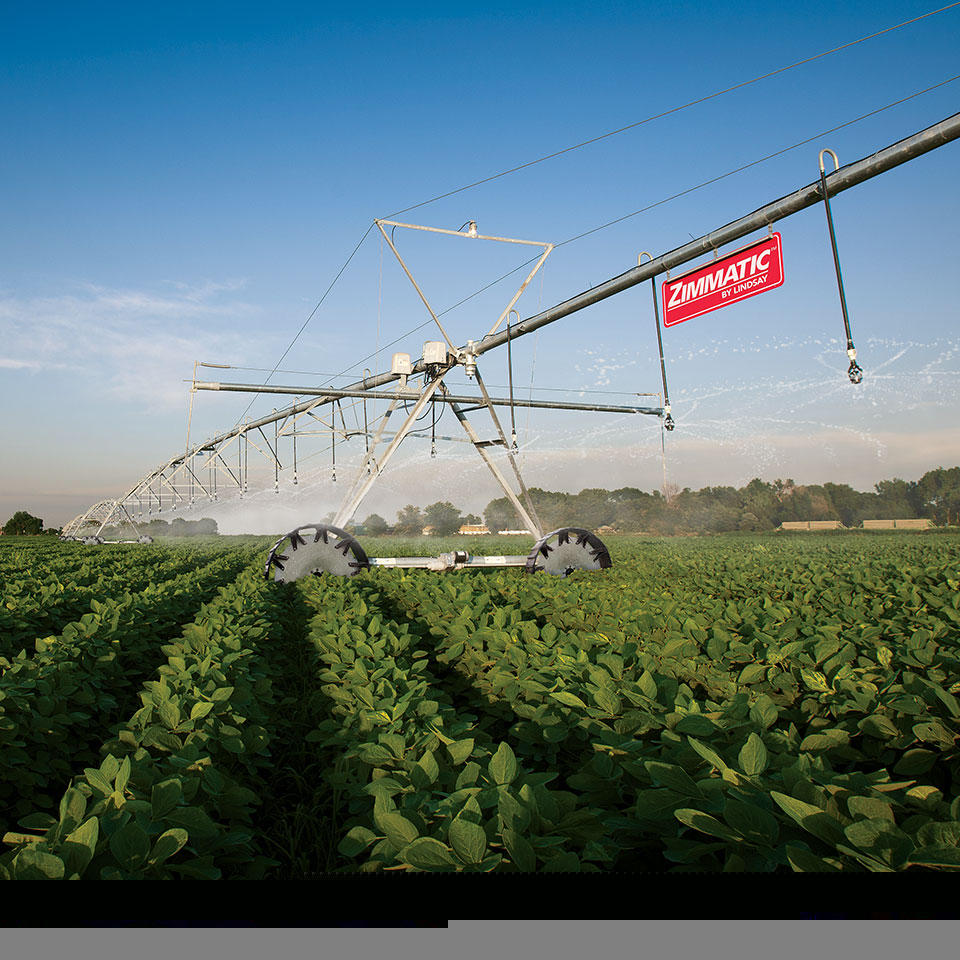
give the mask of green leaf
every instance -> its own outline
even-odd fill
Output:
[[[768,729],[775,724],[779,716],[779,711],[769,696],[763,693],[757,700],[750,710],[750,717],[753,722],[764,729]]]
[[[580,872],[580,861],[575,852],[564,852],[550,860],[542,867],[541,872]]]
[[[915,724],[912,729],[915,736],[919,741],[938,744],[943,750],[952,747],[957,736],[936,720]]]
[[[406,741],[404,737],[398,734],[387,733],[383,734],[379,737],[380,742],[390,750],[395,759],[402,760],[406,749]]]
[[[776,791],[771,791],[770,796],[787,815],[806,831],[833,846],[844,841],[843,827],[837,819],[827,814],[818,807]]]
[[[762,664],[748,664],[741,672],[737,678],[737,683],[747,685],[759,682],[765,678],[767,666]]]
[[[901,867],[913,852],[913,844],[909,836],[898,829],[887,819],[859,820],[843,829],[847,839],[857,847],[876,859],[893,867]]]
[[[167,821],[183,827],[188,831],[191,838],[198,841],[204,841],[212,839],[219,833],[219,827],[200,807],[190,807],[177,807],[170,811],[167,817]]]
[[[64,879],[65,864],[59,857],[40,851],[26,848],[18,852],[14,861],[15,869],[15,879],[22,880]]]
[[[172,810],[176,807],[182,795],[182,785],[179,779],[173,778],[153,785],[151,793],[151,814],[154,820],[161,820]]]
[[[507,788],[502,788],[497,806],[499,821],[502,829],[507,828],[522,830],[526,828],[530,821],[530,811],[508,792]]]
[[[119,769],[119,760],[111,754],[108,754],[100,765],[100,770],[107,782],[113,782]]]
[[[123,794],[129,781],[131,773],[131,761],[129,756],[125,756],[119,766],[114,782],[114,787],[116,792]]]
[[[377,826],[384,834],[397,851],[401,850],[419,837],[419,832],[416,826],[400,814],[393,812],[385,812],[374,817]]]
[[[817,692],[831,692],[831,688],[824,675],[818,671],[801,669],[801,677],[808,689]]]
[[[422,770],[426,776],[428,785],[434,783],[439,775],[439,767],[435,758],[432,752],[428,750],[424,754],[422,758],[417,762],[417,766]]]
[[[506,741],[500,743],[496,752],[491,758],[488,765],[488,770],[491,778],[495,784],[500,785],[510,784],[516,778],[518,770],[517,763],[514,752]]]
[[[470,738],[450,743],[446,747],[448,753],[454,765],[458,765],[466,761],[472,753],[475,743],[474,739]]]
[[[465,863],[474,864],[479,863],[483,860],[486,849],[487,839],[483,828],[466,820],[458,818],[451,823],[448,838],[453,850]]]
[[[938,760],[939,755],[932,751],[919,748],[914,748],[906,751],[894,766],[893,772],[910,777],[928,772]]]
[[[70,787],[65,792],[61,800],[59,810],[61,827],[62,831],[68,833],[74,830],[83,820],[87,805],[87,801],[83,794],[76,788]]]
[[[234,691],[234,686],[228,686],[215,689],[210,696],[211,702],[220,702],[229,700]]]
[[[80,826],[65,838],[60,853],[65,865],[67,874],[75,874],[82,875],[94,855],[99,837],[99,822],[97,817],[90,817]]]
[[[833,866],[808,850],[794,845],[786,845],[786,854],[789,862],[794,872],[839,872],[837,867]]]
[[[859,721],[857,725],[859,730],[866,735],[878,739],[887,740],[899,736],[899,731],[894,723],[888,718],[881,714],[874,714]]]
[[[39,830],[46,831],[58,823],[57,819],[48,814],[36,812],[38,813],[32,813],[22,818],[17,821],[18,825],[28,830]]]
[[[935,695],[944,705],[950,713],[956,719],[960,719],[960,702],[951,694],[935,684],[931,689]]]
[[[756,733],[751,733],[738,755],[738,762],[742,771],[749,776],[760,776],[768,766],[768,752],[761,738]]]
[[[892,822],[896,822],[892,807],[889,803],[877,798],[858,796],[849,796],[847,800],[847,809],[853,817],[861,819],[886,819]]]
[[[764,846],[771,847],[775,844],[779,834],[779,827],[775,818],[769,813],[758,806],[729,797],[724,808],[724,820],[735,832],[746,840]]]
[[[717,730],[716,725],[708,718],[698,714],[689,714],[684,716],[677,722],[673,728],[676,733],[695,734],[701,736],[709,736]]]
[[[390,750],[383,746],[378,744],[366,744],[361,749],[359,753],[359,757],[362,761],[371,765],[376,765],[389,762],[394,759]]]
[[[608,690],[601,688],[592,694],[594,700],[599,708],[603,710],[610,716],[619,716],[622,709],[622,705],[620,699],[614,694]]]
[[[680,794],[668,789],[646,789],[637,791],[635,813],[638,820],[643,821],[654,821],[672,817],[672,811],[683,803],[689,801],[689,793]]]
[[[150,853],[150,840],[145,831],[132,820],[111,835],[109,843],[111,852],[116,860],[125,871],[132,872],[144,863]]]
[[[158,712],[159,718],[165,727],[172,730],[176,728],[180,723],[181,715],[178,706],[169,700],[165,700],[159,704]]]
[[[518,832],[509,828],[504,828],[501,833],[503,840],[511,859],[520,871],[527,872],[532,872],[536,870],[536,854],[529,842]]]
[[[451,855],[450,848],[433,838],[425,837],[410,843],[401,853],[404,862],[412,866],[427,870],[440,867],[456,867],[456,862]]]
[[[656,700],[657,694],[657,685],[652,675],[648,670],[644,670],[637,683],[642,693],[652,700]]]
[[[480,766],[474,761],[468,761],[458,776],[455,786],[457,790],[472,787],[476,782],[479,777],[481,770]]]
[[[175,855],[186,844],[189,838],[187,831],[180,828],[172,828],[160,835],[154,844],[148,858],[148,864],[156,866]]]
[[[912,865],[960,869],[960,849],[953,847],[926,846],[909,855],[906,865]]]
[[[192,720],[200,719],[206,716],[212,711],[214,704],[209,701],[197,701],[191,709],[190,718]]]
[[[368,828],[361,826],[354,826],[347,833],[337,846],[338,851],[349,857],[356,857],[377,839],[377,835]]]
[[[933,822],[925,824],[916,832],[917,844],[921,846],[956,847],[960,844],[960,822],[953,821]]]
[[[87,782],[95,791],[103,796],[109,796],[114,790],[112,783],[105,778],[98,768],[86,768],[84,771],[84,776]]]
[[[565,705],[573,707],[586,708],[587,704],[575,695],[565,691],[562,691],[549,694],[552,698]]]
[[[699,810],[691,808],[682,808],[674,811],[674,817],[680,822],[701,832],[724,840],[736,842],[742,839],[740,835],[725,824],[714,817]]]
[[[688,736],[687,740],[691,747],[702,757],[708,762],[721,771],[727,770],[728,766],[722,759],[719,754],[705,744],[697,740],[692,737]]]
[[[646,761],[643,765],[654,781],[678,791],[688,797],[701,797],[701,792],[696,783],[682,767],[657,761]]]

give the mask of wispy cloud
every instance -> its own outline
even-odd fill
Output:
[[[194,286],[170,281],[162,291],[113,288],[92,284],[59,296],[28,299],[0,297],[0,368],[38,373],[50,370],[94,372],[97,379],[87,382],[87,389],[95,389],[98,383],[118,400],[138,402],[155,410],[182,407],[184,394],[182,381],[195,359],[207,357],[245,358],[254,345],[236,331],[260,313],[257,307],[235,296],[245,285],[243,280],[209,281]]]

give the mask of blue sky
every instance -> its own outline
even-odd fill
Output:
[[[270,369],[279,359],[372,221],[442,193],[935,10],[929,3],[673,4],[559,2],[539,7],[507,3],[332,6],[324,4],[8,5],[0,16],[0,177],[0,403],[0,521],[21,508],[59,525],[99,498],[117,495],[184,445],[189,379],[195,359]],[[840,311],[823,209],[814,207],[781,222],[786,282],[782,288],[663,332],[677,430],[667,438],[667,478],[683,487],[790,477],[801,483],[834,480],[868,490],[875,481],[960,463],[960,332],[955,291],[960,145],[951,144],[836,197],[834,216],[863,385],[846,382]],[[959,6],[818,60],[415,210],[399,219],[452,229],[473,218],[483,233],[559,243],[958,74]],[[850,162],[958,112],[958,80],[557,250],[519,304],[524,317],[632,267],[641,249],[658,255],[814,180],[822,146]],[[537,388],[618,391],[610,403],[660,388],[649,284],[561,321],[515,344],[516,382]],[[373,231],[282,364],[282,370],[360,374],[380,347],[379,370],[396,348],[418,355],[428,328],[385,348],[427,316]],[[652,490],[663,482],[659,425],[654,419],[574,414],[520,416],[527,482],[556,489],[631,485]],[[414,442],[364,505],[389,517],[404,503],[447,499],[476,511],[498,492],[457,443],[444,446],[437,460]],[[403,232],[403,253],[437,309],[445,309],[521,262],[515,250]],[[225,507],[223,529],[269,529],[331,509],[339,498],[318,455],[317,486],[263,499],[261,516]],[[512,291],[505,282],[448,315],[458,343],[487,330]],[[193,413],[197,439],[230,427],[248,406],[247,396],[200,393]],[[506,384],[506,356],[497,350],[481,364],[488,383]],[[277,373],[274,382],[312,384],[327,378]],[[223,379],[250,381],[266,373],[223,370]],[[251,414],[282,404],[261,397]]]

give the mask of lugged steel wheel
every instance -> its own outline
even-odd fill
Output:
[[[597,536],[588,530],[577,528],[562,528],[548,534],[538,541],[527,558],[526,567],[527,572],[531,573],[543,571],[556,576],[565,577],[576,569],[593,570],[609,568],[612,564],[607,548]]]
[[[269,579],[272,568],[275,581],[288,582],[305,576],[324,573],[340,576],[352,576],[369,567],[368,558],[356,539],[341,529],[331,525],[309,524],[296,529],[278,540],[270,552],[265,568],[265,577]]]

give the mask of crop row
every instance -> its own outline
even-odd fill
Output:
[[[622,600],[611,583],[606,606],[592,620],[585,579],[565,581],[467,578],[442,582],[411,575],[380,581],[395,602],[432,627],[438,660],[468,678],[478,702],[508,724],[519,754],[572,770],[565,781],[589,802],[636,813],[632,825],[619,824],[635,850],[660,848],[666,857],[697,869],[772,869],[790,864],[796,869],[886,869],[960,862],[949,824],[959,819],[955,785],[960,766],[955,746],[958,726],[956,637],[942,617],[943,609],[956,610],[956,595],[928,590],[935,604],[931,624],[893,642],[898,625],[816,621],[816,629],[753,592],[704,616],[701,610],[680,621],[675,601],[661,598],[659,611],[641,613],[642,591]],[[830,827],[812,831],[809,806],[830,818]],[[700,579],[700,585],[716,605],[723,586]],[[759,833],[744,832],[749,817],[766,825]],[[588,585],[596,601],[605,590],[597,578]],[[888,770],[915,779],[892,781]],[[739,609],[749,606],[750,626]],[[861,828],[861,820],[883,820]]]
[[[76,567],[59,563],[42,564],[29,563],[29,576],[25,576],[19,564],[0,564],[3,590],[0,606],[0,666],[4,665],[4,658],[11,656],[38,637],[58,633],[69,623],[91,610],[91,602],[125,592],[134,592],[197,567],[198,562],[205,563],[208,558],[193,551],[182,550],[174,552],[144,547],[144,552],[104,554],[94,558],[86,557]]]
[[[179,632],[184,621],[192,618],[201,604],[215,595],[220,586],[231,581],[246,563],[242,556],[217,558],[201,568],[147,588],[135,595],[126,593],[117,598],[91,601],[92,611],[66,627],[60,635],[37,640],[33,656],[24,651],[10,662],[0,677],[0,816],[17,816],[35,808],[52,806],[51,789],[57,797],[72,770],[86,763],[98,762],[90,738],[132,709],[139,685],[162,661],[161,645]]]
[[[224,869],[252,874],[265,866],[255,852],[250,826],[258,797],[246,784],[256,783],[270,767],[268,748],[272,682],[268,660],[257,654],[277,639],[286,615],[282,598],[264,581],[258,564],[250,565],[185,627],[179,639],[160,648],[168,660],[157,671],[158,679],[144,682],[140,697],[142,704],[100,747],[101,763],[76,776],[61,798],[57,817],[38,810],[19,821],[26,833],[8,833],[4,840],[14,848],[0,859],[0,875],[10,878],[70,878],[131,879],[178,877],[219,878]]]
[[[333,702],[332,716],[307,738],[341,754],[329,777],[344,799],[344,835],[338,849],[364,870],[516,871],[598,870],[597,863],[613,859],[598,812],[579,802],[571,792],[547,788],[559,776],[520,762],[508,742],[494,740],[473,714],[459,710],[431,672],[421,636],[378,606],[379,592],[373,584],[324,578],[301,581],[303,594],[317,612],[310,623],[310,638],[322,663],[320,690]]]

